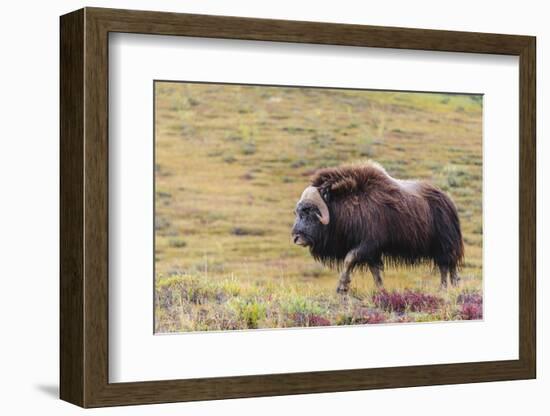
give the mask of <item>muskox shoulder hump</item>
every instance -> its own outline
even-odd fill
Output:
[[[361,192],[365,192],[369,187],[384,185],[391,187],[397,186],[397,181],[387,174],[382,166],[374,162],[369,162],[353,165],[347,165],[339,167],[319,169],[312,178],[312,185],[320,189],[321,193],[325,196],[329,194],[333,196],[342,195],[348,195]]]

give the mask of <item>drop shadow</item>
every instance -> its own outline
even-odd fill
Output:
[[[59,397],[59,387],[58,385],[48,384],[38,384],[40,385],[35,385],[36,390],[37,390],[46,395],[51,397],[52,398],[58,399]]]

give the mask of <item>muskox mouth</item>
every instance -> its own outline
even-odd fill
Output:
[[[293,243],[297,245],[305,247],[309,245],[308,241],[302,235],[298,234],[294,234],[292,237]]]

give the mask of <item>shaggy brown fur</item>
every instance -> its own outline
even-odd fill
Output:
[[[464,251],[459,219],[455,205],[445,193],[427,182],[394,179],[377,163],[323,169],[317,172],[312,179],[312,185],[317,188],[329,208],[330,220],[328,225],[318,227],[309,246],[314,258],[328,265],[344,269],[338,291],[347,292],[351,272],[354,268],[367,266],[373,273],[377,284],[382,285],[380,273],[384,263],[412,266],[422,263],[432,263],[440,268],[442,285],[446,286],[448,271],[453,284],[458,283],[457,268],[463,263]]]

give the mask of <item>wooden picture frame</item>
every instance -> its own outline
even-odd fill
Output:
[[[61,110],[60,231],[60,395],[62,399],[83,407],[92,407],[329,392],[536,378],[536,282],[535,269],[536,235],[535,62],[536,42],[534,37],[511,35],[459,32],[215,16],[91,8],[86,8],[62,16],[60,22]],[[519,291],[519,359],[515,360],[281,374],[123,383],[110,383],[108,377],[108,38],[110,32],[305,43],[489,54],[515,55],[519,57],[520,76],[519,109],[520,131],[519,154],[520,159],[519,213],[520,250]]]

